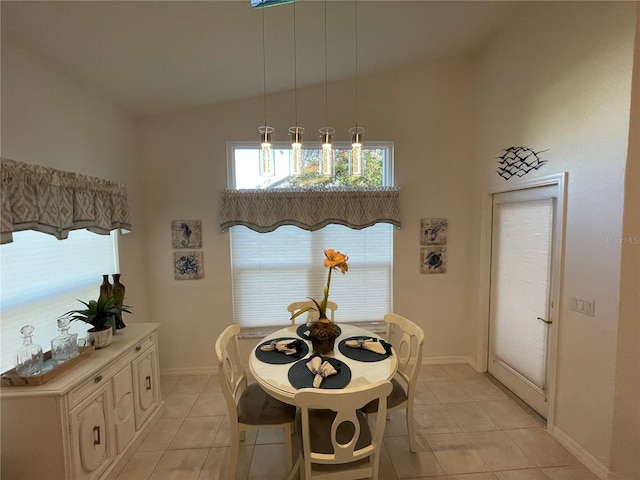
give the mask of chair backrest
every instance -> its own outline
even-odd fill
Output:
[[[314,319],[318,319],[318,313],[315,304],[310,300],[307,301],[293,302],[287,308],[291,315],[295,313],[304,308],[311,307],[306,318],[307,320]],[[328,300],[327,305],[326,313],[330,320],[334,321],[334,314],[338,307],[336,303],[332,301]],[[298,317],[291,320],[292,324],[295,324]],[[304,317],[304,315],[300,315],[300,317]]]
[[[217,339],[215,345],[215,349],[218,360],[218,378],[227,406],[232,427],[238,423],[237,408],[236,399],[242,391],[247,385],[247,380],[246,373],[242,365],[238,342],[238,335],[241,328],[237,325],[231,325],[222,332]]]
[[[423,329],[416,324],[404,317],[393,313],[385,314],[384,320],[387,326],[386,337],[388,342],[391,343],[398,356],[398,369],[397,373],[403,378],[409,388],[413,388],[417,379],[422,361],[422,350],[425,336]]]
[[[325,464],[335,465],[348,464],[370,457],[370,463],[365,467],[371,471],[370,477],[376,478],[379,462],[379,454],[385,427],[387,404],[386,400],[392,389],[392,383],[386,380],[373,384],[349,389],[329,390],[313,388],[300,389],[294,396],[294,402],[300,409],[302,428],[302,439],[305,474],[306,479],[312,478],[311,464]],[[366,435],[367,443],[363,445],[359,440],[363,429],[368,433],[369,428],[366,418],[359,410],[368,403],[376,399],[380,402],[375,422],[375,427],[370,437]],[[312,438],[318,438],[321,432],[329,432],[332,453],[328,453],[325,445],[323,451],[314,451]],[[330,428],[323,429],[317,424],[310,423],[314,416],[321,415],[327,422],[331,422]],[[330,411],[335,412],[335,417],[326,415]],[[327,439],[319,443],[328,444]]]

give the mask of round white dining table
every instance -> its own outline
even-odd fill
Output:
[[[352,359],[342,354],[338,348],[339,342],[347,338],[356,336],[377,338],[381,340],[381,337],[363,328],[343,323],[337,323],[341,330],[340,336],[336,339],[334,350],[321,356],[334,358],[348,366],[351,372],[351,379],[345,388],[352,388],[391,379],[396,372],[398,364],[396,351],[382,360],[365,362]],[[258,384],[270,395],[288,404],[294,404],[293,398],[298,389],[290,383],[288,376],[289,369],[298,361],[284,364],[273,364],[264,362],[257,358],[255,352],[259,346],[270,340],[289,337],[294,338],[300,338],[296,331],[300,325],[291,325],[278,330],[263,338],[251,352],[249,360],[249,369]],[[307,359],[313,355],[313,351],[310,340],[302,338],[309,345],[309,353],[303,358]]]

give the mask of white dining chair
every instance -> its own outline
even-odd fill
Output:
[[[295,427],[301,454],[288,480],[298,477],[305,479],[341,480],[370,478],[376,480],[378,477],[380,453],[386,419],[386,399],[393,388],[388,379],[380,382],[351,389],[329,390],[318,388],[307,388],[299,390],[294,397],[295,404],[299,407]],[[359,410],[366,404],[374,400],[378,402],[379,407],[371,429],[366,416]]]
[[[238,337],[240,329],[239,325],[231,325],[222,332],[216,341],[215,348],[218,359],[218,378],[227,406],[229,417],[231,450],[229,455],[225,479],[234,480],[240,443],[244,438],[245,430],[283,428],[286,453],[286,462],[288,471],[292,468],[292,427],[295,419],[296,407],[282,402],[268,395],[256,383],[248,384],[246,373],[242,364],[239,352]]]
[[[408,319],[396,314],[390,313],[385,315],[384,320],[386,324],[386,340],[391,343],[398,357],[398,370],[392,381],[393,389],[387,401],[387,410],[392,411],[406,408],[406,421],[411,453],[417,451],[417,446],[415,435],[413,407],[417,381],[422,360],[422,350],[425,336],[423,329]],[[366,405],[362,410],[368,415],[372,415],[378,408],[376,400]]]
[[[309,312],[307,317],[307,321],[310,319],[317,319],[318,316],[317,308],[311,300],[306,301],[294,302],[289,304],[287,308],[292,317],[296,313],[304,308],[309,307],[314,307]],[[331,321],[335,321],[334,316],[335,312],[338,308],[338,305],[332,301],[328,301],[326,311],[327,315]],[[296,320],[298,317],[291,319],[292,326],[296,324]]]

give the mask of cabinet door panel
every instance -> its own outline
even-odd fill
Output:
[[[140,428],[146,419],[152,412],[159,401],[159,393],[157,373],[157,357],[156,348],[154,347],[144,353],[133,362],[134,380],[134,392],[135,406],[136,428]]]
[[[111,440],[111,433],[109,424],[111,404],[109,396],[111,395],[110,383],[98,390],[95,394],[72,410],[70,413],[73,454],[76,458],[76,478],[86,480],[97,478],[113,459]]]
[[[122,452],[128,444],[135,434],[136,428],[134,410],[134,399],[131,366],[128,365],[115,375],[113,380],[114,418],[117,453]]]

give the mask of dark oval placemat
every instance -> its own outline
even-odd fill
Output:
[[[295,362],[306,356],[309,352],[309,346],[304,342],[299,343],[300,352],[289,355],[276,350],[266,351],[261,350],[260,348],[265,345],[270,344],[273,340],[261,343],[255,350],[256,358],[266,363],[273,364],[286,364]],[[277,341],[285,340],[298,341],[301,339],[290,337],[283,337],[281,338],[273,339]]]
[[[310,328],[305,324],[301,324],[303,325],[298,326],[296,330],[296,334],[302,338],[306,340],[309,340],[309,336],[305,333]],[[337,327],[338,331],[338,337],[341,333],[341,330],[339,326]]]
[[[319,388],[330,389],[341,389],[346,387],[351,381],[351,370],[346,364],[334,358],[326,357],[322,357],[323,361],[328,360],[338,372],[331,376],[324,378]],[[296,389],[307,388],[312,388],[315,375],[308,368],[306,364],[311,359],[311,356],[294,364],[288,371],[288,377],[289,381]]]
[[[374,338],[370,336],[353,336],[345,339],[339,342],[338,347],[339,350],[342,354],[351,359],[364,362],[375,362],[383,360],[389,357],[392,354],[381,354],[365,349],[348,347],[345,343],[349,340],[356,340]]]

